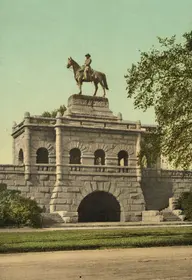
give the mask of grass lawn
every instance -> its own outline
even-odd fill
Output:
[[[70,230],[38,232],[0,232],[0,253],[27,252],[54,251],[65,250],[97,249],[112,248],[150,247],[159,246],[171,246],[192,245],[192,227],[180,227],[175,228],[169,228],[127,229],[93,230]]]

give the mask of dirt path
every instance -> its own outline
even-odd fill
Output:
[[[165,247],[163,248],[145,248],[131,249],[84,251],[57,252],[41,253],[32,253],[18,254],[0,255],[0,280],[53,280],[77,279],[92,280],[101,279],[106,280],[110,279],[117,280],[123,279],[130,280],[160,280],[174,280],[178,279],[187,280],[192,279],[192,247]]]

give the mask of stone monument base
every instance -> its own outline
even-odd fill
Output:
[[[109,102],[107,98],[100,97],[94,96],[78,95],[76,94],[69,97],[68,102],[67,110],[64,115],[69,117],[76,118],[98,119],[103,119],[116,121],[117,117],[113,115],[113,113],[109,108]]]

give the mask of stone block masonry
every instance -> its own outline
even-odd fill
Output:
[[[36,199],[39,205],[45,209],[47,215],[59,214],[62,219],[66,222],[122,221],[141,221],[143,210],[161,210],[167,207],[170,197],[178,197],[181,192],[191,189],[192,176],[188,171],[188,176],[183,179],[183,173],[175,173],[164,170],[152,170],[148,169],[142,170],[137,164],[137,156],[140,150],[140,142],[143,134],[146,130],[139,121],[135,122],[123,121],[121,114],[115,116],[109,108],[108,98],[73,95],[69,97],[67,110],[63,116],[59,113],[56,118],[43,118],[25,113],[23,121],[19,124],[14,124],[12,135],[13,139],[13,165],[0,165],[0,184],[7,184],[8,188],[20,190],[24,196]]]

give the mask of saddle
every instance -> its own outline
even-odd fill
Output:
[[[87,79],[85,80],[84,78],[83,81],[92,81],[93,76],[95,72],[91,67],[87,72]],[[84,69],[80,69],[79,72],[80,73],[84,72]]]

